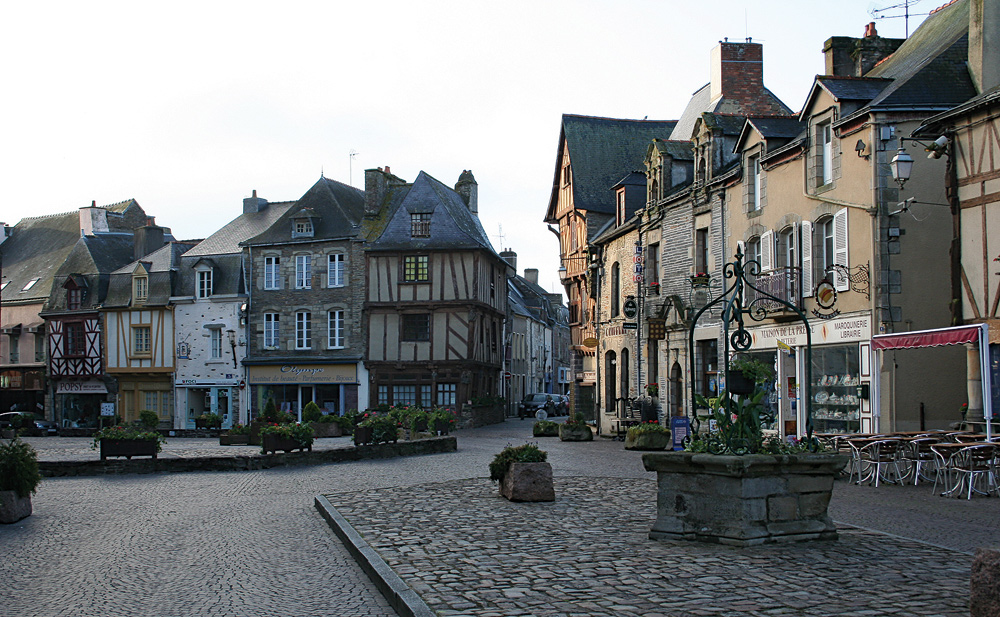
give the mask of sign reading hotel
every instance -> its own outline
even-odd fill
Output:
[[[288,364],[277,366],[249,366],[249,383],[253,385],[276,384],[340,384],[347,383],[354,384],[358,383],[356,365],[352,364],[334,365],[295,365]]]
[[[810,324],[812,332],[812,341],[813,345],[867,341],[871,338],[870,317],[866,315],[857,317],[826,320]],[[769,349],[783,346],[803,346],[807,344],[806,327],[802,324],[791,324],[780,326],[770,326],[748,329],[753,339],[751,349]]]

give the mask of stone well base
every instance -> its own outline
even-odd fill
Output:
[[[827,513],[835,478],[847,463],[848,456],[836,454],[760,455],[735,456],[673,452],[657,452],[642,455],[646,470],[658,472],[657,518],[649,534],[650,539],[684,539],[744,546],[768,543],[837,538],[836,528]]]
[[[538,462],[530,463],[516,462],[511,465],[500,484],[500,494],[511,501],[526,502],[554,501],[555,497],[551,464],[544,462]]]

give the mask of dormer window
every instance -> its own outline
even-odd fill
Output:
[[[148,297],[148,276],[133,276],[133,300],[137,303],[143,303],[147,301]]]
[[[431,213],[411,213],[411,237],[430,237]]]
[[[82,300],[82,289],[74,287],[67,289],[67,310],[78,310],[81,308]]]
[[[619,188],[616,194],[616,226],[620,226],[623,225],[626,219],[625,192],[625,188]]]
[[[203,269],[196,271],[196,297],[201,299],[208,298],[213,294],[213,273],[212,269]]]
[[[298,218],[293,220],[292,238],[310,237],[314,237],[314,230],[313,221],[309,218]]]

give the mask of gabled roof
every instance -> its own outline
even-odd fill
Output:
[[[649,142],[655,138],[665,139],[675,127],[677,121],[629,120],[564,114],[562,118],[551,196],[544,221],[551,223],[556,221],[555,210],[561,185],[562,157],[564,147],[568,149],[572,173],[573,202],[577,209],[613,215],[615,211],[615,202],[611,187],[628,172],[644,169],[644,158]]]
[[[182,254],[190,250],[195,245],[195,241],[173,241],[147,255],[116,270],[111,274],[107,296],[103,305],[107,308],[122,308],[130,306],[132,297],[132,274],[141,262],[148,271],[148,297],[145,306],[166,306],[174,292],[173,286],[176,272]]]
[[[876,97],[892,83],[889,79],[862,78],[845,76],[816,76],[806,100],[798,116],[800,120],[804,120],[810,113],[812,104],[821,91],[825,91],[836,101],[841,103],[854,102],[867,103]]]
[[[805,123],[794,117],[771,117],[755,118],[751,117],[746,120],[739,137],[734,146],[734,152],[739,152],[742,148],[751,131],[756,132],[767,144],[768,148],[780,147],[801,134],[805,128]]]
[[[380,251],[417,250],[454,250],[483,249],[496,254],[477,216],[473,214],[457,192],[421,170],[413,183],[389,188],[392,193],[378,218],[383,222],[370,238],[369,250]],[[430,237],[412,237],[411,214],[431,214]]]
[[[769,113],[768,108],[776,112],[793,113],[786,105],[765,87],[759,109],[746,110],[736,101],[723,96],[711,101],[711,82],[693,93],[685,109],[669,137],[670,140],[679,141],[692,140],[696,122],[705,113],[725,114],[741,117],[751,114]]]
[[[357,237],[360,224],[364,213],[364,191],[325,177],[319,180],[299,199],[284,210],[267,229],[239,243],[243,245],[253,245],[282,243],[292,241],[292,220],[308,215],[313,221],[313,235],[302,240],[312,241],[337,238]]]
[[[694,161],[693,141],[685,141],[667,140],[654,138],[647,149],[647,158],[654,149],[660,153],[676,160],[683,160]]]

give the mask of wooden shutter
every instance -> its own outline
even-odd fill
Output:
[[[813,258],[812,254],[813,242],[813,227],[811,221],[802,221],[801,226],[800,251],[801,259],[801,273],[802,297],[811,297],[814,285],[813,278]]]
[[[845,267],[849,267],[848,243],[848,208],[843,208],[834,214],[834,263]],[[834,284],[837,291],[845,291],[849,290],[849,280],[845,273],[841,272],[835,272],[834,277]]]
[[[774,266],[774,254],[775,250],[774,235],[773,231],[769,230],[761,234],[760,238],[761,256],[761,272],[767,272],[772,270]]]

